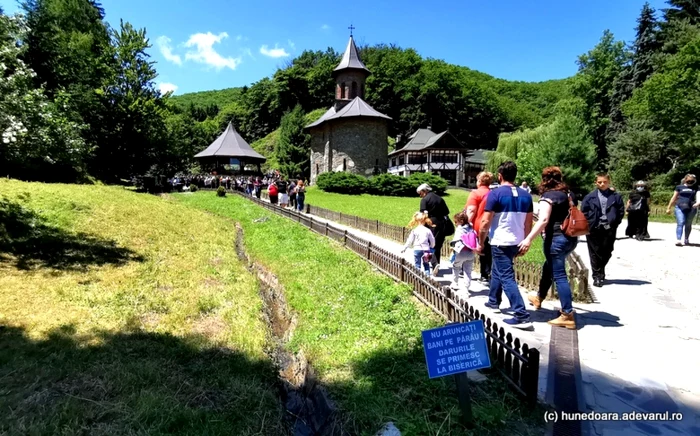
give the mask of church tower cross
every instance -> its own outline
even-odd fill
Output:
[[[354,36],[353,35],[353,30],[356,28],[351,24],[348,28],[350,31],[350,37]]]

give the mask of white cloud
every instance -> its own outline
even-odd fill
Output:
[[[175,92],[178,88],[178,86],[174,84],[165,82],[163,82],[158,84],[158,88],[161,94],[165,94],[170,91]]]
[[[191,35],[189,39],[185,44],[186,47],[195,49],[186,52],[185,59],[211,66],[218,70],[227,67],[233,70],[243,61],[240,57],[236,58],[226,57],[223,56],[213,49],[213,45],[220,42],[228,36],[227,32],[223,32],[217,35],[208,32],[206,33],[199,33]]]
[[[256,59],[255,58],[252,53],[252,50],[249,48],[247,47],[243,49],[243,53],[248,56],[252,58],[252,59]]]
[[[288,45],[292,48],[290,49],[295,50],[295,43],[293,41],[289,40],[288,41]]]
[[[284,48],[279,48],[275,44],[275,48],[271,49],[266,45],[262,45],[260,49],[260,53],[266,56],[274,58],[278,58],[285,57],[289,56],[289,55]]]
[[[172,52],[172,48],[170,45],[171,39],[165,36],[159,36],[156,41],[161,53],[167,61],[171,62],[178,65],[182,65],[182,60],[180,56]]]
[[[321,30],[328,31],[326,30],[330,30],[330,26],[326,24],[324,24],[321,26]]]

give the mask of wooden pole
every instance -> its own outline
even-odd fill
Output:
[[[455,375],[459,405],[461,413],[460,420],[461,424],[468,428],[474,428],[474,422],[469,391],[469,383],[466,371]]]

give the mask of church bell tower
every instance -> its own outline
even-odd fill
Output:
[[[335,110],[339,111],[348,103],[352,100],[357,97],[364,100],[366,79],[371,73],[362,62],[359,56],[358,51],[351,33],[346,49],[340,62],[337,67],[333,70],[332,75],[336,82],[335,103]],[[351,31],[355,28],[350,26]]]

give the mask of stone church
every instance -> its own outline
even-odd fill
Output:
[[[319,174],[331,171],[344,171],[356,173],[365,176],[386,172],[388,161],[388,123],[392,118],[377,111],[364,101],[366,79],[371,73],[361,61],[354,41],[351,34],[347,47],[339,64],[332,73],[336,83],[334,105],[317,120],[306,127],[311,135],[311,176],[310,181],[313,185]]]

